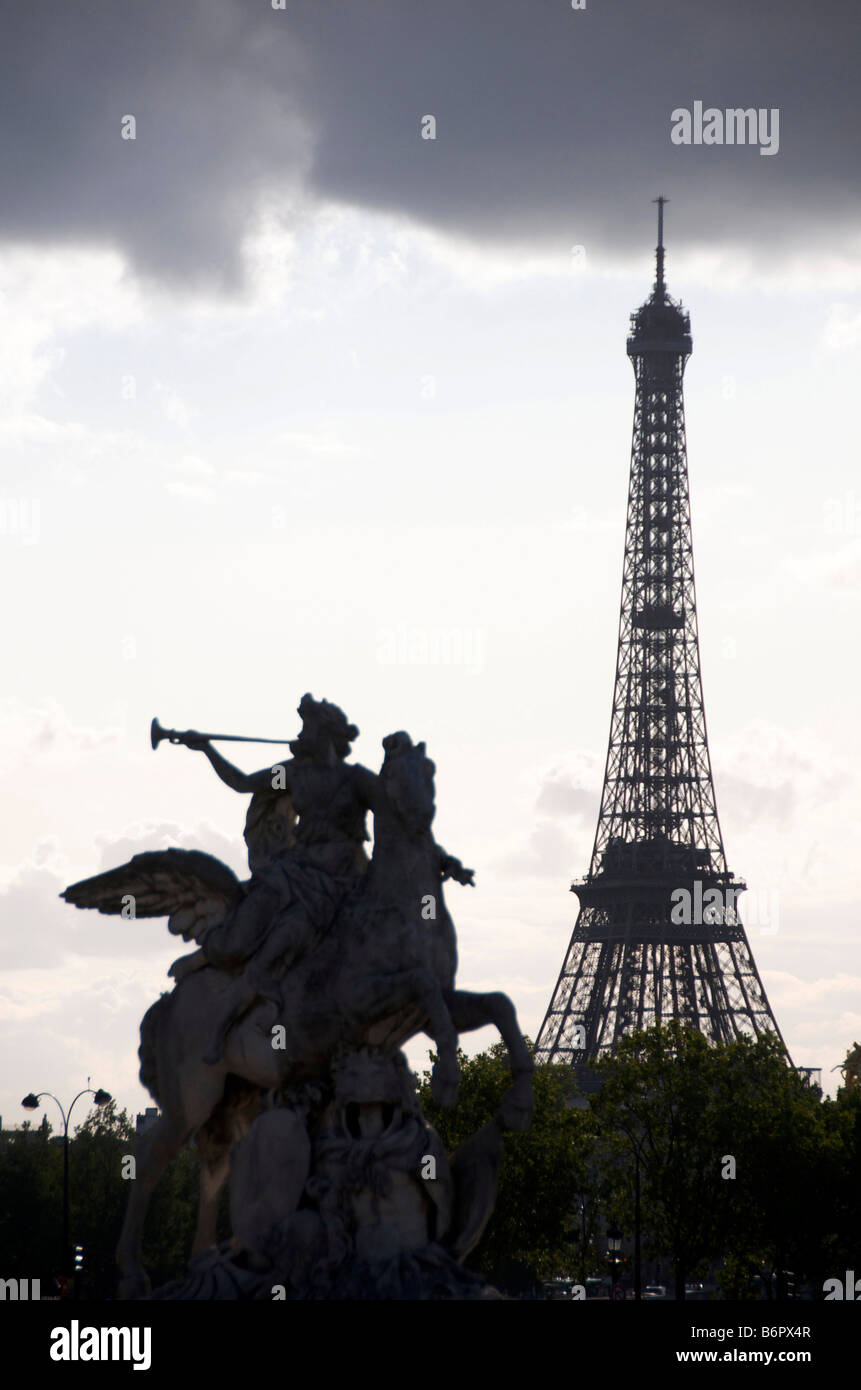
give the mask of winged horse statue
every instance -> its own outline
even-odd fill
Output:
[[[236,938],[238,923],[247,937],[259,941],[278,919],[277,875],[262,873],[243,884],[223,862],[201,851],[176,849],[136,854],[128,863],[68,887],[61,896],[74,906],[127,917],[131,898],[135,918],[168,917],[168,930],[202,948],[174,963],[170,972],[177,982],[150,1007],[141,1024],[140,1079],[161,1108],[160,1118],[138,1141],[136,1173],[117,1250],[121,1298],[147,1297],[150,1285],[139,1255],[146,1213],[153,1188],[173,1158],[195,1137],[202,1165],[199,1210],[192,1256],[213,1246],[219,1195],[228,1174],[232,1148],[248,1129],[264,1096],[326,1077],[334,1058],[366,1047],[396,1050],[422,1031],[437,1045],[431,1087],[439,1104],[453,1106],[458,1088],[457,1034],[493,1024],[508,1049],[513,1081],[497,1116],[503,1128],[525,1130],[531,1118],[533,1064],[510,1000],[503,993],[475,993],[455,989],[456,936],[442,891],[445,878],[471,884],[473,876],[435,842],[431,830],[434,813],[434,767],[422,744],[400,731],[383,739],[384,760],[369,797],[375,819],[372,860],[342,895],[333,918],[267,992],[249,991],[248,965],[206,945]],[[297,1203],[310,1159],[307,1141],[296,1148],[294,1183]],[[225,1020],[221,1043],[213,1049],[213,1023]]]

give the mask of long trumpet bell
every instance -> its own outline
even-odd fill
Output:
[[[165,729],[161,726],[157,717],[154,717],[151,723],[150,736],[152,749],[155,750],[163,739],[170,736],[171,731]]]

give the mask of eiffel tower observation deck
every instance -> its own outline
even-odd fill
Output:
[[[655,285],[649,298],[632,316],[627,351],[634,369],[636,390],[616,676],[605,777],[591,863],[585,877],[571,885],[581,904],[571,941],[538,1038],[536,1061],[572,1064],[588,1085],[589,1062],[613,1050],[630,1031],[677,1019],[716,1041],[774,1032],[782,1042],[736,906],[745,885],[728,870],[716,806],[707,737],[700,668],[684,417],[683,374],[692,349],[689,314],[667,292],[664,277],[663,212],[666,199],[659,197]]]

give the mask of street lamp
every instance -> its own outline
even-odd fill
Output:
[[[607,1228],[607,1238],[609,1251],[612,1257],[612,1269],[610,1299],[613,1301],[616,1284],[616,1269],[618,1253],[621,1247],[622,1234],[617,1225],[614,1223]]]
[[[112,1098],[109,1093],[101,1089],[94,1091],[88,1087],[78,1093],[71,1103],[67,1113],[56,1097],[51,1092],[29,1093],[21,1103],[24,1109],[33,1110],[38,1109],[41,1096],[47,1096],[54,1100],[60,1110],[64,1127],[63,1225],[63,1251],[62,1255],[64,1267],[69,1268],[70,1253],[69,1240],[69,1122],[74,1104],[82,1095],[91,1094],[97,1106],[102,1106],[110,1102]]]
[[[634,1193],[635,1197],[634,1208],[634,1298],[639,1301],[642,1296],[641,1261],[641,1166],[645,1166],[642,1153],[643,1125],[639,1124],[634,1130],[625,1126],[624,1131],[633,1150],[635,1170]]]
[[[584,1195],[575,1194],[575,1210],[580,1219],[579,1248],[580,1259],[579,1263],[580,1283],[585,1286],[586,1272],[586,1211]]]
[[[638,1142],[635,1146],[635,1267],[634,1297],[637,1301],[641,1300],[642,1294],[641,1267],[641,1199],[640,1176],[640,1147]]]

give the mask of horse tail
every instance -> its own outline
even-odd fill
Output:
[[[156,1042],[159,1030],[164,1020],[164,1008],[171,995],[166,992],[149,1008],[141,1023],[141,1042],[138,1050],[141,1064],[139,1075],[141,1083],[158,1102],[158,1085],[157,1051]]]

